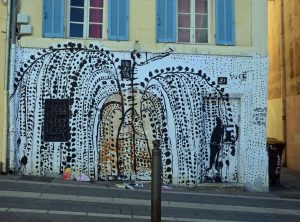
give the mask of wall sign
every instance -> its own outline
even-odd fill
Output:
[[[133,77],[131,75],[131,60],[121,60],[121,77],[124,78],[129,78]]]
[[[218,77],[218,84],[221,85],[227,85],[227,77]]]
[[[46,99],[45,102],[44,123],[44,141],[51,142],[67,142],[69,139],[69,118],[70,114],[69,109],[69,103],[70,105],[69,99]]]

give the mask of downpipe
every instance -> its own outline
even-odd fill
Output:
[[[282,107],[282,130],[283,140],[286,145],[285,144],[284,155],[284,159],[283,166],[287,167],[287,146],[286,123],[286,81],[285,62],[285,52],[284,33],[284,0],[280,0],[280,56],[281,76],[281,87]]]
[[[3,167],[2,169],[3,173],[7,173],[8,166],[7,163],[7,157],[8,145],[7,147],[8,141],[8,92],[9,82],[8,84],[10,69],[10,56],[11,46],[10,42],[11,36],[11,22],[12,4],[12,0],[8,0],[7,10],[7,14],[6,35],[6,47],[5,62],[4,83],[4,89],[3,93],[4,99],[3,107],[4,111],[3,116],[3,128],[2,151],[2,159]]]
[[[3,109],[4,107],[3,120],[3,141],[2,145],[3,153],[2,157],[3,167],[3,173],[8,173],[8,158],[9,160],[8,151],[9,148],[8,143],[8,132],[9,126],[8,128],[9,108],[8,104],[9,98],[9,76],[12,70],[11,68],[14,66],[14,59],[10,58],[14,57],[16,45],[16,40],[17,18],[17,8],[19,4],[20,0],[8,0],[7,13],[6,36],[6,48],[5,63],[4,86],[4,90],[3,94],[4,98]]]

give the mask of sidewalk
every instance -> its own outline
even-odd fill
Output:
[[[0,179],[6,179],[14,181],[33,181],[42,183],[61,184],[65,186],[74,186],[78,185],[90,187],[97,187],[119,189],[123,189],[116,186],[118,185],[129,184],[135,190],[151,191],[151,185],[150,181],[140,181],[136,182],[139,186],[133,186],[131,182],[117,181],[96,181],[92,183],[88,182],[80,182],[73,180],[65,180],[61,178],[41,177],[34,176],[6,175],[0,175]],[[271,186],[268,194],[275,195],[286,198],[295,198],[300,199],[300,172],[291,170],[287,168],[282,168],[280,178],[280,184],[275,186]],[[242,184],[234,183],[204,183],[198,185],[195,187],[185,187],[179,186],[169,185],[162,187],[162,191],[173,192],[208,192],[235,193],[243,193],[247,195],[254,192],[247,192]]]
[[[61,222],[75,222],[80,221],[95,222],[100,220],[104,222],[121,221],[141,222],[150,220],[151,210],[151,182],[138,182],[139,186],[132,185],[134,189],[117,187],[116,185],[122,185],[124,181],[110,181],[80,182],[73,180],[65,180],[61,178],[14,175],[0,175],[0,221],[38,221]],[[257,221],[261,222],[270,221],[274,222],[287,221],[300,221],[300,173],[283,168],[280,186],[272,187],[269,193],[246,192],[240,184],[221,183],[207,184],[202,184],[196,187],[188,187],[168,186],[162,189],[162,221],[210,222],[215,221],[235,222],[240,221]]]
[[[292,170],[288,168],[284,167],[282,167],[281,170],[280,179],[280,183],[279,185],[270,187],[270,193],[276,194],[277,195],[281,197],[290,198],[295,198],[300,199],[300,172],[298,171]]]

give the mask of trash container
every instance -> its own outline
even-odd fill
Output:
[[[285,143],[276,139],[272,138],[267,138],[267,147],[269,159],[269,185],[272,186],[280,184],[280,175],[282,159],[282,154],[285,147]]]

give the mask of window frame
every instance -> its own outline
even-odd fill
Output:
[[[71,20],[70,22],[71,4],[71,0],[67,0],[66,3],[66,8],[65,19],[66,23],[65,28],[65,36],[66,38],[83,39],[107,39],[107,30],[108,26],[107,21],[107,5],[108,1],[107,0],[103,0],[103,9],[102,7],[103,14],[102,23],[97,23],[89,22],[90,10],[90,1],[88,0],[84,0],[84,19],[83,23],[79,22],[71,22],[74,23],[79,24],[83,24],[83,37],[74,37],[70,36],[70,26]],[[102,24],[102,36],[101,38],[97,38],[89,37],[89,25],[92,24]]]
[[[207,0],[207,26],[208,34],[207,39],[208,41],[204,43],[196,42],[195,43],[196,27],[196,19],[195,17],[197,13],[195,8],[196,6],[195,0],[190,0],[190,29],[189,27],[190,33],[190,41],[188,42],[179,42],[178,39],[178,31],[179,27],[178,22],[179,11],[178,6],[178,1],[180,1],[181,0],[176,0],[177,7],[176,16],[176,43],[179,44],[198,44],[202,45],[215,44],[215,37],[214,39],[215,33],[215,25],[213,25],[215,21],[215,18],[216,14],[214,9],[215,5],[213,0]]]

